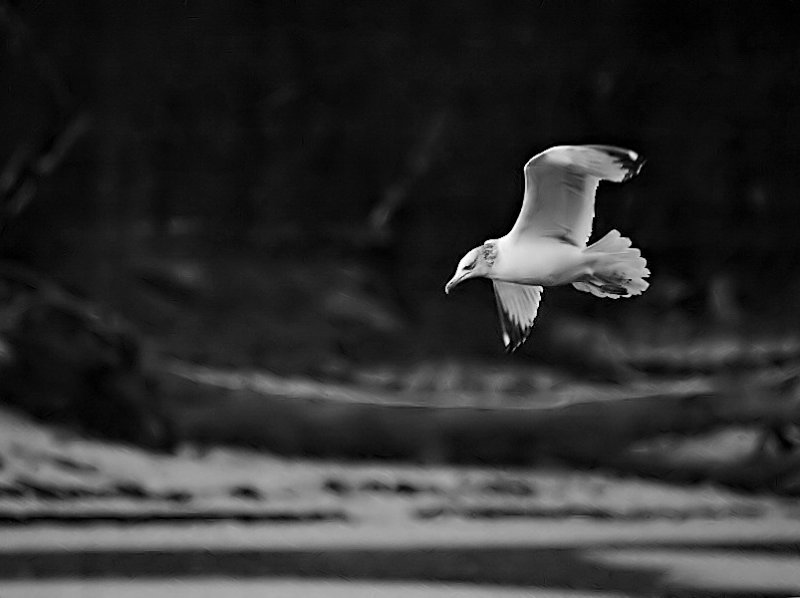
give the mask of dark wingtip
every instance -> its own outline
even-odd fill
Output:
[[[513,353],[523,345],[526,341],[530,333],[525,333],[514,330],[514,332],[511,337],[508,343],[504,348],[504,353],[508,355]]]
[[[625,172],[622,181],[624,182],[637,175],[641,170],[647,160],[636,152],[618,147],[605,145],[589,146],[604,151],[616,161]]]
[[[626,181],[635,176],[638,175],[644,165],[647,161],[646,158],[637,155],[636,159],[629,162],[629,164],[623,162],[623,166],[627,171],[623,181]]]
[[[623,182],[628,180],[639,174],[643,166],[646,162],[646,159],[635,152],[622,150],[614,156],[618,162],[626,172],[623,178]]]

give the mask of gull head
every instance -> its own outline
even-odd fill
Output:
[[[496,258],[497,252],[496,240],[488,240],[481,246],[471,249],[459,262],[455,273],[445,286],[445,293],[449,293],[452,288],[464,281],[471,278],[482,277],[487,277],[490,272]]]

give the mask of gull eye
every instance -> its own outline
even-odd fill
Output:
[[[470,270],[474,269],[475,265],[476,265],[476,261],[475,261],[470,264],[464,266],[464,270]]]

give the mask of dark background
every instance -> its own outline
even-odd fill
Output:
[[[465,250],[508,231],[521,205],[522,165],[530,156],[556,143],[607,143],[633,148],[649,159],[640,176],[623,186],[601,185],[595,231],[617,228],[632,238],[650,262],[653,286],[644,296],[626,301],[601,301],[569,289],[548,290],[534,335],[521,354],[546,358],[556,322],[587,321],[626,337],[654,339],[720,329],[757,330],[795,326],[799,287],[796,176],[800,147],[800,8],[797,2],[484,1],[396,2],[30,1],[0,3],[0,162],[7,176],[21,156],[32,155],[72,125],[74,142],[50,174],[35,177],[35,194],[19,213],[8,208],[1,240],[3,255],[53,277],[78,294],[119,311],[167,354],[200,362],[333,372],[344,363],[453,356],[490,358],[502,355],[489,285],[474,282],[445,298],[443,285]]]
[[[800,334],[796,177],[800,149],[800,3],[743,1],[547,0],[305,2],[158,0],[0,0],[0,535],[17,525],[32,544],[0,551],[0,580],[46,578],[53,588],[69,577],[88,590],[111,575],[146,576],[153,596],[175,588],[158,582],[215,572],[256,582],[259,576],[447,581],[660,595],[731,594],[753,572],[780,590],[779,565],[796,556],[798,542],[783,542],[771,532],[796,520],[800,482]],[[648,159],[640,175],[624,184],[600,186],[594,238],[616,227],[642,250],[653,273],[643,296],[611,302],[566,287],[547,289],[531,337],[515,355],[504,355],[489,281],[470,281],[446,297],[443,287],[466,250],[508,231],[521,206],[524,162],[553,144],[611,143],[636,150]],[[322,525],[319,545],[307,523],[335,521],[390,539],[403,527],[402,549],[338,551]],[[246,530],[301,521],[307,545],[285,552]],[[501,521],[545,523],[555,545],[534,530],[535,546],[500,547]],[[243,552],[215,531],[201,532],[204,520],[242,526]],[[485,530],[468,551],[447,547],[469,521]],[[405,543],[417,528],[440,534],[433,551]],[[675,563],[709,562],[710,589],[696,572],[670,567]],[[70,526],[88,549],[54,546]],[[629,535],[640,523],[662,539]]]

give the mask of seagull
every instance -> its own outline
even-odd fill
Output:
[[[624,182],[637,174],[645,162],[635,151],[605,145],[555,146],[531,158],[524,167],[525,189],[521,211],[511,231],[500,239],[491,239],[472,249],[459,261],[455,274],[445,286],[445,293],[467,279],[481,277],[492,279],[506,352],[513,352],[528,338],[538,311],[544,287],[572,284],[578,290],[613,299],[641,294],[650,285],[644,280],[650,273],[640,251],[632,247],[631,241],[614,229],[588,247],[594,213],[595,193],[600,181]]]

